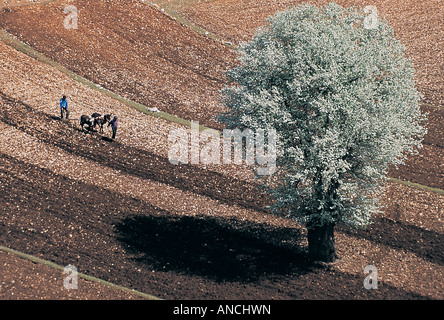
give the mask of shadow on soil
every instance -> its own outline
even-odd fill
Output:
[[[262,193],[258,193],[258,186],[254,183],[227,176],[217,172],[200,168],[194,165],[172,164],[169,159],[149,151],[126,145],[99,134],[95,130],[85,131],[81,130],[77,121],[73,123],[59,121],[54,125],[55,117],[35,110],[30,106],[5,94],[0,91],[0,100],[13,107],[0,111],[0,121],[5,123],[35,137],[43,142],[57,147],[71,154],[82,157],[126,174],[133,175],[143,179],[154,180],[184,190],[203,195],[230,205],[238,205],[245,208],[265,212],[269,212],[265,207],[270,204],[270,199]],[[89,134],[97,139],[84,140],[85,134]],[[52,131],[55,125],[59,126],[57,132]],[[60,132],[69,132],[71,129],[71,134],[60,134]],[[26,119],[21,115],[27,114]]]
[[[229,281],[250,282],[271,274],[286,274],[295,272],[299,274],[309,272],[311,268],[305,254],[301,248],[293,244],[286,248],[271,243],[265,239],[282,237],[297,241],[302,237],[298,230],[280,228],[267,231],[263,226],[255,224],[251,226],[243,225],[240,230],[229,226],[236,221],[222,223],[215,218],[203,217],[136,216],[124,220],[116,227],[119,240],[127,245],[138,261],[152,266],[155,270],[166,271],[176,271],[181,273],[198,275],[218,281]]]

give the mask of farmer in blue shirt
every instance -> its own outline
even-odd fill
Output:
[[[66,115],[66,119],[68,119],[69,113],[68,106],[68,102],[65,95],[64,95],[60,101],[61,118],[62,120],[64,116],[64,112]]]

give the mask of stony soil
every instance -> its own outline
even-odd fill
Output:
[[[199,35],[190,29],[175,22],[153,7],[138,1],[75,0],[69,3],[79,8],[78,30],[64,28],[64,20],[66,16],[63,11],[65,4],[57,2],[43,5],[16,7],[0,10],[0,27],[9,31],[28,44],[49,57],[61,63],[76,73],[100,85],[129,99],[190,120],[195,120],[212,127],[220,127],[214,116],[222,110],[219,101],[219,91],[226,81],[225,72],[233,65],[235,57],[234,52],[221,44]]]
[[[444,44],[442,33],[442,21],[444,17],[444,7],[441,0],[435,0],[421,1],[417,0],[395,1],[376,0],[371,2],[360,0],[336,0],[335,2],[345,7],[356,6],[363,8],[370,4],[377,7],[378,16],[386,19],[393,28],[397,37],[406,46],[407,54],[413,61],[417,74],[417,81],[419,89],[424,95],[425,101],[443,107],[444,105],[444,97],[442,93],[444,89],[444,56],[442,48]],[[226,41],[236,44],[242,41],[248,41],[253,35],[255,30],[264,24],[267,18],[277,12],[302,3],[310,3],[320,6],[332,1],[325,0],[283,0],[279,1],[267,0],[217,0],[213,1],[197,0],[151,0],[160,6],[172,9],[193,23],[207,30]]]
[[[1,271],[2,273],[0,287],[0,298],[11,300],[36,300],[40,299],[51,300],[67,299],[72,300],[142,300],[140,296],[133,294],[101,284],[79,278],[77,280],[77,289],[65,289],[64,284],[67,274],[49,267],[41,264],[37,264],[9,253],[0,251]]]
[[[69,69],[94,82],[127,98],[178,116],[220,129],[222,125],[215,120],[217,116],[223,109],[219,102],[219,91],[226,83],[225,72],[237,62],[234,50],[197,33],[169,18],[157,8],[137,0],[107,2],[103,0],[97,1],[77,0],[71,2],[79,9],[79,29],[67,31],[63,26],[63,3],[58,2],[35,6],[17,7],[0,11],[0,25],[23,41]],[[396,10],[387,2],[375,4],[381,16],[386,16],[407,48],[408,54],[413,60],[418,71],[418,86],[425,96],[425,100],[439,107],[422,106],[423,111],[429,113],[427,124],[429,131],[424,147],[417,156],[410,157],[405,166],[390,172],[391,176],[437,188],[444,189],[444,135],[441,127],[444,120],[444,110],[441,99],[444,87],[442,70],[444,62],[439,45],[442,36],[439,27],[440,7],[433,1],[421,3],[409,1]],[[240,34],[250,37],[254,29],[262,23],[267,16],[297,2],[293,1],[276,2],[264,1],[261,7],[250,1],[231,0],[227,2],[211,1],[190,1],[186,2],[168,1],[169,5],[194,22],[221,36],[230,34],[238,41],[242,40]],[[89,106],[103,113],[110,109],[106,101],[95,101]],[[72,103],[78,109],[85,109],[76,92],[71,94]],[[405,15],[418,22],[413,24],[407,23]],[[66,90],[59,84],[60,93]],[[43,100],[42,104],[55,100]],[[351,5],[345,0],[342,5]],[[183,8],[176,3],[184,3]],[[233,24],[240,26],[234,30]],[[47,89],[48,83],[42,82]],[[132,70],[137,64],[137,71]]]
[[[74,264],[80,272],[167,299],[443,299],[443,242],[444,196],[394,183],[388,184],[384,199],[386,207],[367,230],[350,230],[339,226],[336,233],[337,248],[340,259],[329,266],[311,265],[306,258],[306,230],[290,220],[269,215],[265,206],[269,201],[257,191],[245,167],[173,165],[168,161],[168,133],[180,126],[138,112],[125,105],[73,80],[64,74],[0,43],[0,184],[0,244],[63,265]],[[52,299],[55,295],[51,290],[31,291],[23,274],[42,273],[35,284],[37,288],[54,283],[52,273],[19,262],[8,255],[1,254],[0,259],[9,272],[1,272],[0,298],[9,300],[19,296],[28,299]],[[426,142],[427,152],[422,155],[423,160],[400,171],[398,177],[410,181],[415,180],[443,188],[442,170],[438,162],[442,145],[442,120],[440,113],[433,121]],[[77,126],[80,114],[91,114],[104,106],[122,117],[116,141],[110,142],[108,130],[104,134],[81,132]],[[370,291],[363,288],[364,267],[371,264],[378,267],[379,289]],[[72,100],[72,121],[59,121],[57,103],[62,91]],[[99,298],[103,289],[85,289],[85,293],[77,292],[75,297],[59,293],[59,299]],[[174,21],[160,17],[165,29],[180,28]],[[45,36],[36,31],[33,46],[44,40]],[[87,50],[80,38],[73,37],[81,51]],[[19,28],[26,34],[31,34],[30,25]],[[78,69],[96,70],[78,62]],[[103,293],[105,299],[111,299],[114,293]],[[201,50],[205,51],[206,40],[202,38]],[[119,67],[119,59],[108,61]],[[15,9],[1,15],[17,14]],[[20,27],[9,20],[12,29]],[[115,299],[124,298],[116,292]]]

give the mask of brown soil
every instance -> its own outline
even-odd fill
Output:
[[[5,7],[9,7],[7,8],[18,6],[29,5],[38,3],[42,3],[47,2],[52,0],[0,0],[0,8]]]
[[[444,133],[443,129],[444,117],[444,109],[440,109],[430,106],[422,105],[421,109],[423,113],[427,113],[427,128],[428,132],[424,139],[422,148],[417,155],[409,155],[405,163],[397,168],[391,168],[388,174],[392,177],[401,179],[444,190]]]
[[[78,300],[141,300],[140,296],[122,291],[102,284],[78,278],[77,283],[77,289],[65,289],[64,282],[67,275],[60,271],[41,264],[37,264],[9,253],[0,251],[1,276],[0,291],[0,299],[17,300],[31,300],[44,299],[57,300],[61,299]]]
[[[226,84],[225,73],[236,61],[234,51],[185,27],[170,19],[155,8],[137,1],[113,2],[78,0],[71,3],[79,9],[79,30],[66,30],[63,26],[63,4],[58,3],[9,9],[0,11],[0,27],[7,30],[29,45],[82,76],[112,91],[132,100],[190,120],[198,121],[202,124],[221,129],[222,125],[214,120],[223,109],[219,101],[219,89]],[[386,16],[408,48],[408,52],[417,64],[419,86],[425,94],[426,101],[441,105],[443,75],[439,74],[444,60],[435,50],[440,34],[435,27],[434,19],[438,17],[439,10],[429,17],[433,5],[432,1],[422,5],[404,4],[403,15],[412,15],[419,23],[405,25],[405,20],[387,4],[376,3],[380,14]],[[296,2],[290,1],[277,3],[266,1],[260,7],[250,1],[242,2],[231,0],[230,4],[213,1],[209,3],[198,1],[195,6],[173,7],[192,21],[222,36],[229,34],[237,40],[243,40],[272,13]],[[410,156],[405,165],[390,170],[390,176],[444,190],[444,168],[443,133],[444,109],[422,106],[423,110],[429,113],[428,131],[424,148],[415,156]],[[97,109],[110,108],[104,102],[96,101]],[[248,23],[238,23],[248,17]],[[411,36],[426,33],[426,37]],[[427,24],[424,20],[424,14],[428,17]]]
[[[362,287],[362,277],[325,268],[317,268],[306,262],[304,252],[296,246],[286,247],[278,244],[284,239],[290,239],[294,243],[301,242],[301,232],[294,228],[271,228],[264,225],[256,225],[238,220],[224,221],[215,217],[177,217],[142,202],[89,185],[75,182],[2,155],[2,176],[19,168],[27,172],[27,182],[19,178],[2,181],[2,185],[12,192],[7,194],[2,193],[2,232],[1,241],[19,250],[51,258],[55,263],[64,264],[68,261],[72,264],[80,266],[80,272],[169,299],[327,299],[418,299],[422,296],[382,282],[378,291],[368,291]],[[416,237],[424,241],[418,243],[411,237],[416,228],[388,220],[381,220],[368,232],[353,234],[359,238],[363,236],[376,241],[388,241],[380,235],[397,234],[394,246],[417,251],[428,260],[442,265],[443,259],[440,245],[443,240],[439,234],[424,231]]]
[[[384,197],[387,207],[367,230],[337,229],[337,248],[340,260],[328,266],[313,265],[307,262],[305,229],[290,220],[269,215],[264,206],[268,200],[257,192],[242,167],[173,166],[167,159],[168,141],[167,134],[175,125],[137,112],[0,43],[0,62],[2,66],[0,96],[0,244],[62,265],[73,264],[83,273],[163,298],[180,299],[443,299],[443,242],[444,196],[390,183]],[[51,57],[67,55],[62,46],[56,51],[53,45],[62,39],[51,32],[64,34],[67,30],[50,31],[60,6],[45,6],[49,11],[41,9],[15,9],[1,14],[0,24],[7,23],[8,29],[34,37],[31,44]],[[443,187],[435,150],[442,150],[442,113],[433,118],[426,145],[431,147],[415,176],[408,167],[400,177],[406,180],[417,180]],[[81,37],[66,35],[62,38],[76,54],[85,56],[75,63],[76,68],[92,73],[99,69],[105,78],[110,69],[100,69],[98,62],[119,67],[124,55],[113,61],[112,55],[101,56],[105,51],[94,51],[94,37],[89,33]],[[123,119],[117,140],[111,143],[106,135],[80,133],[77,120],[80,113],[90,114],[105,104]],[[206,52],[217,45],[205,38],[201,38],[154,12],[152,21],[159,21],[166,30],[180,29],[184,37],[198,37],[195,50]],[[108,29],[126,27],[117,23],[135,3],[131,2],[114,11],[104,9],[98,0],[90,23],[107,15],[112,22]],[[72,111],[75,121],[58,121],[55,105],[62,90],[75,100]],[[370,264],[377,266],[380,283],[378,291],[363,288],[364,267]],[[226,61],[227,56],[216,58],[219,48],[199,62],[211,69],[215,60]],[[122,43],[122,52],[131,49],[122,38],[133,39],[127,30],[108,44]],[[24,271],[16,265],[1,281],[10,283]],[[53,297],[51,292],[35,292],[34,299]],[[193,91],[179,84],[176,90],[184,90],[184,96],[190,96]],[[163,81],[163,87],[175,73],[172,68]],[[85,1],[78,1],[79,7],[88,11]],[[35,28],[37,21],[43,23],[40,31]],[[32,298],[29,289],[22,298]],[[86,292],[78,297],[89,298]],[[3,262],[10,258],[0,256]]]
[[[81,272],[167,299],[400,299],[442,298],[442,288],[440,280],[428,279],[442,272],[443,259],[441,245],[444,240],[441,232],[380,216],[368,230],[360,231],[339,228],[337,234],[341,259],[336,265],[325,267],[310,264],[306,259],[304,230],[288,220],[280,225],[266,223],[255,223],[243,216],[178,215],[131,196],[71,178],[1,153],[0,158],[1,200],[0,241],[15,249],[51,260],[62,265],[68,262],[78,267]],[[1,122],[44,144],[50,144],[65,152],[146,181],[154,180],[234,206],[246,207],[255,212],[261,196],[248,190],[234,179],[188,166],[179,168],[143,151],[114,142],[110,143],[97,136],[88,138],[71,124],[55,120],[49,115],[35,111],[26,104],[3,95],[1,101]],[[408,278],[391,282],[381,281],[378,291],[369,291],[362,287],[362,275],[345,271],[350,260],[346,256],[352,252],[355,257],[391,269],[402,259],[408,267],[421,268],[422,276],[398,273],[396,277]],[[200,184],[209,178],[221,187],[234,190],[234,194],[222,195],[217,188],[201,188]],[[426,289],[412,290],[401,286],[413,276]],[[146,157],[146,165],[130,160],[139,154]],[[369,250],[371,260],[361,255],[362,251]],[[236,191],[248,198],[236,200]],[[441,197],[432,202],[443,204]],[[396,259],[389,258],[395,252]],[[21,117],[25,112],[29,117]]]

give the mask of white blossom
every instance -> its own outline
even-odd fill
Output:
[[[271,195],[275,198],[274,211],[307,224],[344,223],[355,226],[365,226],[370,222],[371,216],[378,208],[377,196],[389,166],[401,164],[407,155],[419,147],[426,131],[424,127],[425,116],[421,114],[419,107],[420,95],[415,88],[413,67],[405,55],[403,45],[393,36],[393,31],[382,18],[378,17],[378,25],[370,29],[363,26],[364,15],[362,10],[355,8],[345,9],[335,4],[329,4],[322,8],[311,5],[301,5],[276,14],[268,19],[267,25],[259,29],[251,41],[243,44],[238,48],[240,64],[228,73],[233,85],[222,90],[222,101],[230,110],[219,117],[230,128],[271,128],[277,131],[277,165],[279,169],[272,178],[262,177]]]

